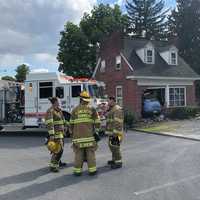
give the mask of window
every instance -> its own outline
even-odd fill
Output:
[[[153,64],[153,50],[149,50],[149,48],[146,53],[146,62],[149,64]]]
[[[61,99],[65,98],[64,97],[64,88],[62,87],[56,87],[56,97],[60,98]]]
[[[76,86],[72,86],[72,91],[71,89],[72,93],[72,97],[74,98],[77,97],[79,97],[79,96],[81,92],[81,85],[74,85]]]
[[[102,60],[101,63],[100,72],[103,73],[105,72],[105,69],[106,65],[105,60]]]
[[[177,65],[177,53],[176,52],[172,52],[171,55],[171,64],[173,65]]]
[[[40,82],[39,85],[39,95],[40,99],[45,99],[53,96],[53,82]]]
[[[170,88],[169,91],[169,105],[172,107],[177,107],[184,106],[186,105],[185,98],[185,88]]]
[[[123,95],[122,86],[117,86],[116,89],[116,103],[121,106],[123,105]]]
[[[119,70],[121,69],[121,56],[116,56],[116,69]]]

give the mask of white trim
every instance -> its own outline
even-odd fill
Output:
[[[132,72],[133,71],[134,71],[133,67],[132,67],[126,58],[123,54],[124,53],[120,52],[121,57],[122,57]]]
[[[122,66],[121,65],[121,55],[117,55],[115,58],[115,69],[117,70],[121,70]],[[119,64],[119,68],[117,67]]]
[[[115,92],[116,102],[117,104],[119,99],[120,100],[122,101],[122,105],[119,106],[123,106],[123,86],[121,85],[117,85],[115,88]],[[122,96],[120,97],[117,96],[117,89],[121,89]]]
[[[185,78],[179,77],[168,77],[154,76],[136,76],[130,75],[132,76],[127,76],[126,79],[138,80],[139,79],[149,79],[164,80],[194,80],[192,81],[196,80],[200,80],[200,76],[199,78],[195,78],[183,77]]]
[[[170,64],[176,66],[177,66],[178,62],[178,53],[175,51],[170,51]],[[175,63],[172,63],[172,54],[175,54]]]
[[[187,91],[186,87],[182,86],[169,86],[169,91],[172,87],[174,89],[178,88],[179,89],[184,89],[184,105],[182,106],[170,106],[170,97],[168,100],[169,100],[168,104],[169,103],[168,107],[171,108],[182,107],[186,107],[187,105],[187,101],[186,103],[187,99]],[[168,90],[169,98],[170,96],[170,94]]]
[[[96,65],[95,69],[92,75],[92,77],[93,79],[96,75],[96,73],[99,67],[101,60],[101,58],[99,58]]]

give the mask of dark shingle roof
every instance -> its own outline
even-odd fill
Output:
[[[152,41],[141,39],[135,39],[125,38],[124,41],[124,47],[122,52],[129,62],[133,68],[134,71],[130,74],[128,75],[141,76],[152,76],[157,77],[155,76],[164,77],[169,77],[190,78],[200,78],[200,76],[195,72],[193,70],[179,55],[178,58],[178,65],[168,65],[168,63],[161,57],[159,52],[162,52],[167,50],[171,48],[173,45],[168,42],[164,41]],[[143,63],[143,62],[136,53],[136,50],[140,49],[145,47],[150,41],[153,45],[155,49],[155,64],[147,64]]]

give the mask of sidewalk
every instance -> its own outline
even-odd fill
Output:
[[[189,120],[171,121],[158,122],[151,124],[145,124],[144,126],[136,128],[134,130],[152,134],[156,134],[165,136],[169,136],[176,137],[180,138],[193,140],[200,141],[200,119],[191,119]]]

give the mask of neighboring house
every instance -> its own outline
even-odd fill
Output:
[[[191,68],[179,55],[178,49],[174,45],[164,41],[159,41],[140,39],[135,39],[127,37],[123,37],[118,33],[116,32],[102,42],[100,48],[98,63],[93,74],[93,78],[104,82],[106,86],[106,94],[115,96],[118,103],[124,107],[124,109],[136,112],[139,117],[142,111],[143,100],[146,98],[157,98],[163,106],[168,108],[173,107],[193,106],[196,105],[195,94],[195,80],[200,80],[200,76],[194,72]]]

